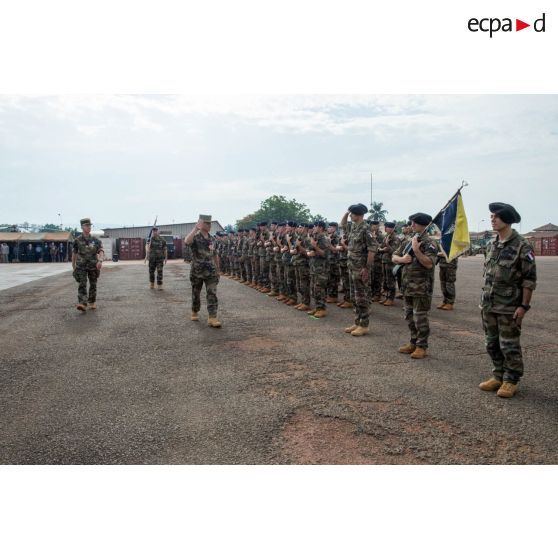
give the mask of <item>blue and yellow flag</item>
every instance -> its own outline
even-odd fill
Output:
[[[440,244],[441,248],[448,262],[467,251],[470,247],[470,239],[466,214],[460,192],[458,192],[438,214],[433,220],[442,233]]]

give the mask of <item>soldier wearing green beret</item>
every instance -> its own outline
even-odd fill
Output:
[[[77,237],[73,243],[72,264],[74,278],[78,283],[78,303],[76,307],[79,311],[85,312],[89,306],[89,310],[96,310],[97,281],[101,270],[104,253],[101,241],[97,238],[91,237],[91,230],[92,226],[90,218],[84,218],[79,221],[82,229],[82,234]],[[87,282],[89,279],[89,294],[87,291]]]
[[[521,217],[514,207],[508,204],[496,202],[489,205],[492,228],[497,234],[496,238],[488,245],[484,271],[485,283],[483,287],[480,306],[482,310],[482,317],[487,351],[493,362],[493,377],[483,382],[479,386],[482,391],[496,391],[498,396],[509,399],[515,395],[524,370],[520,340],[522,322],[526,313],[530,308],[532,293],[536,287],[536,270],[535,257],[531,245],[512,228],[511,224],[520,222]]]

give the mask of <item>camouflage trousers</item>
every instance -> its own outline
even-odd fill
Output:
[[[246,281],[251,282],[253,281],[252,262],[251,258],[247,256],[246,258],[245,256],[244,266],[246,278]]]
[[[92,303],[96,302],[97,286],[97,281],[99,276],[99,272],[96,268],[92,269],[84,269],[76,268],[73,272],[73,277],[78,283],[78,303],[83,304]],[[89,278],[89,294],[87,291],[87,282]]]
[[[366,327],[369,325],[369,289],[368,282],[363,282],[360,269],[350,269],[352,289],[354,294],[354,300],[353,300],[355,316],[355,325]]]
[[[328,278],[327,289],[327,296],[337,299],[338,295],[340,278],[340,267],[338,261],[330,262]]]
[[[212,274],[196,274],[190,273],[190,280],[192,288],[192,311],[199,312],[201,307],[201,300],[200,296],[203,285],[205,282],[206,289],[207,309],[210,317],[216,317],[218,308],[217,287],[219,280],[219,276]]]
[[[260,270],[260,274],[258,283],[264,287],[269,287],[269,274],[270,270],[269,261],[267,261],[265,256],[260,256],[259,258]]]
[[[493,374],[495,378],[515,384],[518,383],[523,374],[523,365],[522,352],[520,344],[521,327],[516,324],[512,314],[497,314],[482,310],[482,321],[485,334],[486,349],[493,362]]]
[[[396,275],[396,279],[397,287],[400,293],[402,293],[402,266],[400,266]]]
[[[278,265],[274,258],[269,263],[269,269],[270,285],[273,292],[279,292],[279,272]]]
[[[456,275],[456,269],[448,267],[440,267],[439,271],[440,283],[441,288],[443,296],[443,302],[449,304],[454,304],[456,295],[455,287]]]
[[[154,284],[155,280],[155,270],[157,270],[157,284],[162,286],[163,280],[163,269],[164,259],[149,259],[149,282]]]
[[[229,260],[228,256],[227,256],[223,254],[220,258],[221,270],[224,273],[229,273],[230,271]]]
[[[326,263],[320,263],[315,264],[311,273],[313,285],[313,295],[315,302],[316,309],[326,309],[326,301],[328,282],[328,267]]]
[[[257,256],[253,256],[251,257],[252,265],[252,272],[253,282],[254,282],[258,283],[259,281],[260,270],[259,261],[259,257]]]
[[[370,297],[380,298],[382,293],[383,271],[382,264],[381,260],[374,260],[372,267],[370,271],[370,283],[369,285]]]
[[[428,312],[431,307],[432,295],[425,295],[423,296],[404,296],[404,313],[406,321],[410,331],[410,343],[419,347],[428,348],[428,339],[430,331],[428,316]]]
[[[383,281],[382,285],[386,298],[392,300],[395,298],[396,286],[396,280],[393,274],[394,263],[390,262],[383,262],[382,265]]]
[[[343,296],[344,302],[350,302],[351,300],[350,291],[351,293],[350,278],[349,271],[346,262],[345,263],[341,263],[339,267],[340,271],[340,277],[342,285],[343,291]]]
[[[296,286],[296,282],[295,267],[290,264],[283,264],[283,284],[284,294],[290,299],[297,300]]]
[[[302,303],[308,306],[310,305],[310,271],[308,265],[298,265],[294,266],[295,272],[296,290],[300,295]]]

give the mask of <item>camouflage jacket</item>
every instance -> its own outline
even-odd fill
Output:
[[[215,252],[215,239],[210,233],[206,239],[200,230],[194,236],[191,244],[192,264],[191,273],[198,274],[205,274],[209,273],[213,274],[217,274],[217,272],[214,260]]]
[[[355,270],[359,270],[365,268],[367,264],[367,257],[369,252],[377,252],[378,248],[378,244],[372,235],[370,229],[370,225],[365,221],[358,223],[347,223],[348,250],[348,268]]]
[[[418,238],[420,244],[420,251],[429,257],[432,262],[432,268],[428,269],[419,262],[412,250],[409,252],[412,257],[412,263],[402,265],[402,291],[405,296],[431,296],[433,291],[434,275],[437,252],[437,246],[428,235],[426,228]],[[402,243],[396,251],[395,254],[403,257],[410,242],[410,240],[406,243]]]
[[[480,307],[487,311],[502,314],[513,314],[518,306],[522,303],[522,289],[527,288],[532,290],[536,289],[536,267],[535,258],[532,247],[523,237],[513,230],[511,236],[503,242],[498,241],[498,237],[488,244],[484,268],[485,285],[483,287]]]
[[[96,268],[97,262],[97,254],[103,250],[101,241],[100,240],[89,235],[88,237],[82,234],[75,239],[73,245],[73,252],[77,255],[76,260],[76,267],[79,269],[92,269]]]
[[[166,258],[167,254],[167,244],[166,240],[161,237],[156,238],[152,237],[149,243],[149,260],[161,260]]]
[[[340,258],[339,254],[341,254],[336,250],[330,250],[328,253],[328,260],[332,265],[336,265]],[[336,231],[329,236],[330,245],[334,248],[338,246],[340,239],[339,235]]]
[[[378,244],[379,247],[382,247],[385,237],[385,236],[380,230],[376,230],[378,231],[372,232],[373,239],[374,238]],[[374,260],[376,262],[382,262],[383,254],[383,253],[378,251],[375,255]]]
[[[383,239],[380,245],[381,248],[385,249],[385,251],[381,252],[381,259],[382,263],[391,263],[392,259],[392,255],[399,247],[400,241],[393,231],[390,235],[383,235]]]

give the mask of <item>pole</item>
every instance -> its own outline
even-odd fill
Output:
[[[373,196],[373,176],[371,172],[370,177],[370,209],[372,212]]]

